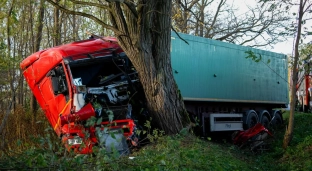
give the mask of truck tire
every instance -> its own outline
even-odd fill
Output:
[[[272,122],[273,126],[277,126],[282,124],[283,122],[282,118],[281,118],[280,114],[276,113],[274,116],[274,117],[271,122]]]
[[[246,123],[244,127],[246,128],[244,129],[248,129],[254,126],[258,123],[258,116],[256,112],[252,110],[250,112],[249,110],[246,120],[245,124]]]
[[[268,127],[270,122],[269,121],[268,117],[264,115],[263,115],[261,119],[261,124],[265,127],[267,128]]]

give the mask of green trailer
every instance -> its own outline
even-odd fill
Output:
[[[197,118],[203,125],[204,132],[209,131],[222,131],[247,129],[259,122],[267,126],[272,120],[272,123],[282,122],[282,116],[280,111],[273,109],[286,107],[289,102],[288,95],[287,70],[287,59],[286,55],[233,44],[205,38],[179,33],[179,36],[173,32],[171,42],[171,49],[172,67],[175,79],[187,108],[193,119]],[[248,51],[252,51],[257,56],[258,62],[250,58],[246,58]]]

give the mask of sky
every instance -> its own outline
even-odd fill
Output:
[[[278,43],[274,45],[273,46],[274,49],[270,49],[270,51],[276,52],[278,53],[282,53],[288,55],[290,54],[291,56],[293,53],[293,40],[294,40],[293,38],[289,38],[288,41]]]
[[[293,53],[294,37],[290,37],[285,41],[273,45],[273,48],[272,48],[268,46],[264,48],[266,50],[273,51],[273,52],[282,53],[288,55],[292,55]],[[257,5],[257,2],[260,0],[232,0],[232,3],[238,7],[242,12],[243,13],[248,9],[246,5],[253,6]],[[294,12],[297,13],[298,9],[298,6],[294,6],[294,7],[290,9],[290,14]],[[302,42],[307,43],[312,41],[312,36],[309,36],[305,39],[302,40],[304,41]],[[312,21],[304,26],[309,27],[311,31],[312,29]]]

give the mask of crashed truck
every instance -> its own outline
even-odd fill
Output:
[[[39,51],[31,55],[22,61],[20,65],[24,76],[31,90],[54,130],[68,149],[83,154],[91,153],[94,146],[109,148],[114,147],[120,152],[128,150],[128,145],[137,145],[140,138],[135,131],[143,125],[148,114],[145,108],[145,99],[142,87],[136,71],[114,37],[93,38],[87,40],[79,41]],[[204,135],[209,132],[242,130],[250,128],[260,122],[267,127],[271,123],[282,123],[282,113],[277,109],[285,107],[288,102],[288,91],[287,82],[284,81],[287,76],[287,63],[285,55],[232,44],[185,34],[177,34],[172,31],[171,46],[171,54],[173,74],[185,103],[186,108],[192,121],[200,124],[199,131]],[[246,58],[246,52],[250,50],[262,57],[261,61],[257,62]],[[90,118],[97,118],[96,122],[90,125]],[[270,59],[270,63],[261,62]]]

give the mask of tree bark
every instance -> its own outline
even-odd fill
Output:
[[[171,41],[171,12],[172,2],[165,0],[158,0],[152,1],[146,0],[141,3],[145,4],[138,15],[137,26],[133,23],[128,22],[128,31],[125,27],[120,31],[130,36],[117,35],[119,43],[137,70],[139,75],[140,80],[143,86],[147,102],[148,109],[157,125],[168,134],[173,134],[177,133],[190,122],[182,99],[180,95],[172,73],[170,53]],[[113,15],[113,21],[118,28],[123,28],[122,25],[124,18],[118,13]],[[115,3],[112,7],[114,11],[120,11],[119,3]]]
[[[298,17],[298,26],[294,50],[295,50],[294,62],[293,66],[292,75],[292,82],[291,93],[290,112],[289,120],[284,137],[283,144],[283,148],[286,149],[291,141],[293,137],[294,123],[295,104],[296,100],[296,86],[298,79],[298,70],[299,50],[299,43],[301,36],[301,31],[303,14],[304,14],[303,10],[304,10],[303,0],[300,0],[299,10]]]
[[[37,30],[35,38],[34,46],[33,51],[33,53],[39,51],[42,38],[43,25],[44,13],[45,9],[44,5],[44,0],[40,0],[40,4],[38,18],[36,29]],[[33,116],[33,123],[36,122],[38,106],[37,102],[34,95],[32,93],[30,100],[30,109],[34,115]]]
[[[53,39],[53,46],[57,46],[61,44],[61,34],[60,36],[61,32],[60,19],[60,10],[57,8],[55,8],[54,11],[54,29],[53,34],[54,32]],[[59,0],[55,0],[56,3],[58,3],[61,1]]]
[[[15,4],[15,2],[13,1],[8,12],[6,20],[7,20],[6,26],[7,42],[7,57],[9,66],[8,69],[8,76],[10,83],[10,91],[12,101],[12,105],[10,109],[11,111],[11,109],[15,110],[16,104],[16,94],[14,88],[14,82],[15,72],[14,65],[11,60],[9,60],[12,56],[11,57],[12,53],[11,34],[11,17],[13,10],[13,8]]]

